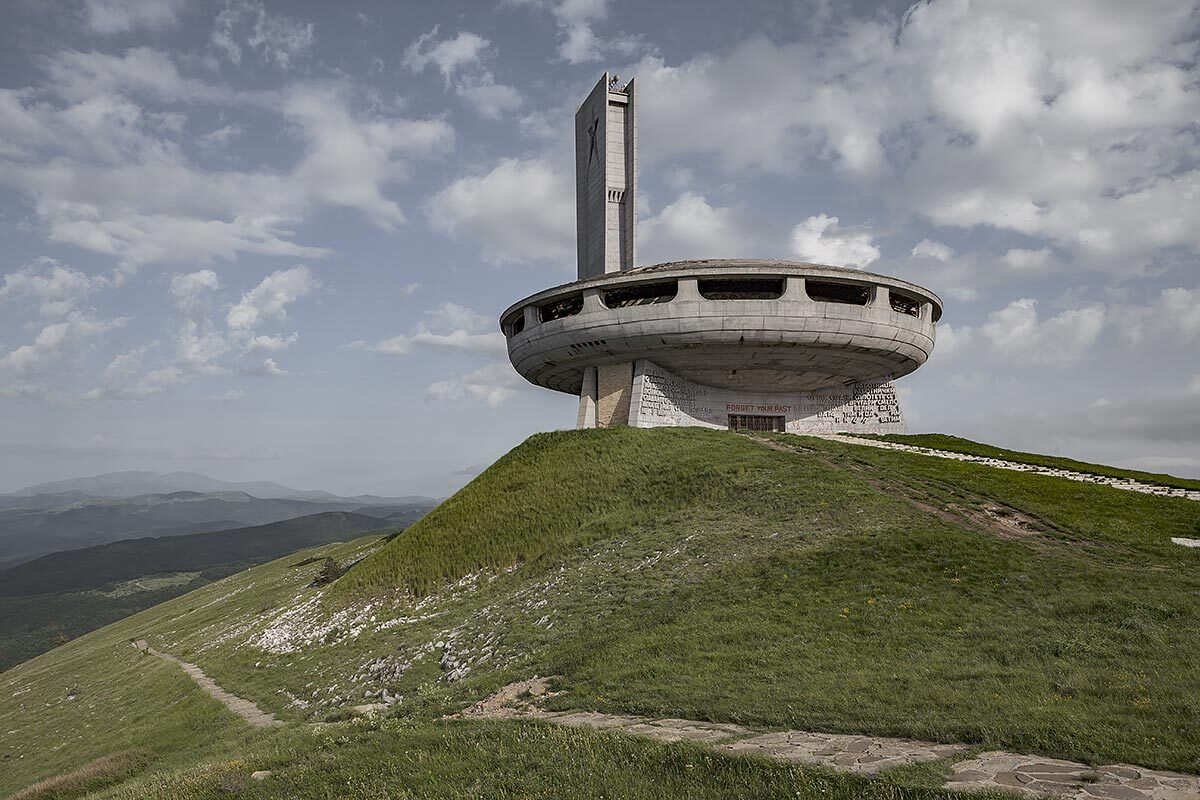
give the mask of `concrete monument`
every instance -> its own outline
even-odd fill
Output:
[[[919,368],[931,354],[942,303],[934,293],[904,280],[841,267],[772,260],[700,260],[636,267],[635,199],[637,171],[636,82],[623,83],[605,73],[576,114],[578,280],[526,297],[500,316],[512,365],[531,383],[579,396],[578,426],[692,426],[794,432],[904,433],[906,429],[893,381]]]

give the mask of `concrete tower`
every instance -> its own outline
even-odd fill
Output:
[[[906,429],[893,381],[919,368],[932,353],[942,302],[932,291],[900,279],[836,266],[762,259],[697,260],[636,267],[635,197],[637,173],[637,131],[634,81],[623,86],[606,72],[576,113],[578,280],[533,294],[508,308],[500,318],[512,364],[530,383],[579,396],[578,427],[630,426],[693,426],[803,433],[853,432],[902,433]]]
[[[635,200],[637,174],[635,85],[633,81],[622,87],[615,77],[606,72],[575,114],[576,137],[577,229],[578,277],[582,280],[632,268],[636,257]]]

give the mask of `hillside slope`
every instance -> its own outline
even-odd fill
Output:
[[[535,435],[431,513],[386,545],[373,538],[315,550],[353,567],[334,587],[310,588],[320,564],[298,565],[298,556],[262,565],[136,615],[0,674],[0,793],[130,747],[147,750],[149,766],[119,779],[121,797],[206,796],[239,771],[269,765],[290,781],[313,781],[313,796],[336,796],[339,765],[363,765],[362,784],[381,794],[409,784],[426,755],[392,760],[390,753],[434,753],[468,729],[433,721],[514,679],[559,674],[557,707],[735,722],[755,727],[896,735],[1070,758],[1200,772],[1200,700],[1193,689],[1200,650],[1200,553],[1171,544],[1171,537],[1200,535],[1195,502],[819,439],[777,436],[754,439],[722,431],[616,429]],[[373,732],[346,727],[342,750],[304,729],[248,732],[218,706],[198,701],[183,675],[130,649],[133,637],[199,665],[224,688],[295,724],[338,718],[347,707],[387,697],[405,725]],[[469,729],[518,763],[538,752],[548,771],[572,746],[494,722]],[[746,781],[791,781],[799,796],[898,797],[884,785],[848,784],[832,791],[801,780],[801,772],[755,774]],[[586,775],[605,757],[600,737],[571,750]],[[641,778],[608,764],[591,793]],[[389,766],[374,771],[353,759],[359,744]],[[934,770],[889,779],[926,786],[941,782]],[[673,788],[637,796],[688,796],[682,778]],[[668,757],[651,748],[632,760],[644,766]],[[477,767],[483,754],[454,768],[459,779]]]
[[[345,512],[327,512],[264,525],[209,533],[124,540],[96,547],[47,555],[0,572],[0,671],[90,631],[254,565],[307,547],[355,538],[370,530],[403,528],[402,524]],[[406,523],[418,517],[423,507],[409,507]]]

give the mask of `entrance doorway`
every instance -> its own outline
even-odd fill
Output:
[[[753,415],[731,414],[728,417],[728,426],[730,430],[762,431],[769,432],[785,432],[785,416]]]

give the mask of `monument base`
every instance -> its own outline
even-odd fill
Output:
[[[687,381],[644,359],[634,362],[628,424],[635,427],[695,426],[708,428],[770,430],[791,433],[907,433],[902,411],[892,382],[851,384],[843,388],[785,394],[759,394],[720,389]]]

